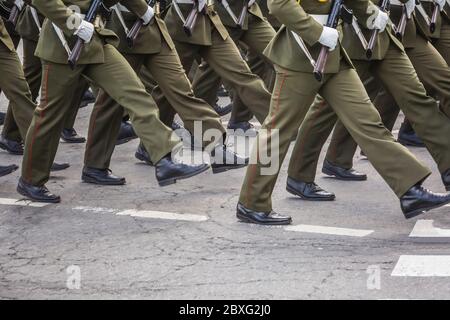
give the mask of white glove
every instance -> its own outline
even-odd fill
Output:
[[[154,11],[152,7],[148,6],[146,13],[140,18],[144,21],[144,25],[148,25],[154,16]]]
[[[257,1],[255,0],[249,0],[248,4],[248,8],[249,8]]]
[[[339,34],[337,30],[336,29],[324,26],[323,29],[322,33],[319,39],[319,43],[327,47],[332,51],[335,49],[338,43],[339,38]]]
[[[408,18],[411,18],[413,12],[414,12],[416,5],[416,0],[410,0],[404,4],[406,8]]]
[[[15,0],[14,2],[15,6],[17,6],[19,10],[23,10],[22,9],[24,5],[24,1],[22,0]]]
[[[198,12],[202,12],[205,7],[207,3],[207,1],[205,0],[198,0]]]
[[[446,0],[435,0],[435,2],[439,7],[441,12],[442,10],[443,12],[446,2]]]
[[[378,30],[381,32],[383,32],[384,31],[389,20],[389,16],[386,12],[379,10],[379,12],[376,18],[374,19],[373,24],[374,25],[368,27],[373,30],[374,29]]]
[[[86,21],[87,20],[82,20],[79,26],[75,32],[73,33],[76,35],[80,38],[86,43],[89,43],[91,40],[95,29],[93,24]]]

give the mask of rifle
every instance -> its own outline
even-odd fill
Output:
[[[126,39],[128,45],[131,49],[133,47],[138,36],[142,28],[143,24],[143,20],[138,18],[132,27],[127,34]],[[152,7],[156,4],[156,0],[147,0],[147,4]]]
[[[183,29],[184,31],[189,37],[192,36],[192,32],[194,28],[195,27],[199,12],[199,2],[198,0],[194,0],[194,5],[191,11],[186,19],[185,24],[184,22]],[[175,1],[177,0],[173,0]]]
[[[349,19],[349,15],[353,18],[353,13],[347,10],[343,4],[343,0],[334,0],[331,12],[328,18],[326,25],[328,27],[336,29],[338,25],[340,17],[343,16],[342,10],[345,10],[346,15],[345,17],[347,21]],[[325,46],[322,46],[321,50],[314,69],[314,75],[317,81],[321,82],[322,81],[325,68],[328,59],[330,48]]]
[[[14,4],[12,8],[11,9],[10,14],[8,20],[9,24],[10,22],[13,27],[16,27],[19,15],[21,11],[18,6]]]
[[[81,55],[81,53],[85,45],[85,44],[84,40],[79,37],[76,38],[78,38],[74,46],[68,59],[68,62],[71,68],[74,69]],[[94,23],[95,20],[100,7],[103,3],[102,0],[93,0],[91,3],[90,7],[86,16],[85,17],[85,21],[92,23]]]
[[[436,28],[437,21],[440,14],[440,8],[438,4],[434,1],[434,8],[431,19],[430,26],[430,32],[433,33],[435,32]]]
[[[411,17],[408,16],[406,5],[403,5],[403,12],[398,25],[396,29],[396,37],[401,40],[403,37],[405,33],[406,27],[408,22]]]
[[[237,25],[241,30],[242,28],[243,30],[246,19],[246,18],[248,15],[248,2],[250,1],[244,1],[244,5],[240,14],[237,23]]]
[[[378,38],[379,30],[375,29],[377,30],[373,30],[372,33],[371,37],[368,43],[368,46],[366,51],[366,55],[368,59],[372,59],[371,58],[373,54],[373,50],[375,46],[377,38]],[[383,0],[379,9],[387,13],[388,11],[389,13],[390,4],[390,0]]]

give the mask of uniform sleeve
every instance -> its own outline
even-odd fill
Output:
[[[64,4],[62,0],[32,0],[32,4],[35,8],[56,25],[65,33],[71,35],[75,32],[75,28],[69,28],[70,24],[69,22],[72,15],[72,11]]]
[[[313,45],[318,42],[323,30],[323,26],[312,18],[309,14],[305,12],[301,5],[295,0],[268,0],[268,6],[270,13],[274,16],[283,24],[292,31],[298,34],[306,42],[310,45]]]

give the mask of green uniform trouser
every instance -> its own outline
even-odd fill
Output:
[[[37,42],[23,38],[23,71],[31,92],[32,100],[35,101],[38,97],[41,85],[42,73],[42,64],[40,59],[34,55],[35,49],[36,51]],[[7,110],[2,135],[8,139],[20,142],[26,135],[22,136],[19,129],[12,111],[12,104],[10,103]],[[75,106],[79,106],[83,94],[90,84],[84,79],[78,83],[73,99],[67,99],[67,103],[73,104]],[[32,108],[24,108],[28,106],[23,106],[20,111],[16,112],[16,116],[24,119],[18,123],[29,123],[22,131],[26,132],[31,121],[35,106]],[[79,109],[74,107],[70,113],[66,117],[64,128],[73,128],[76,117]]]
[[[17,34],[12,26],[7,20],[2,17],[0,18],[3,20],[5,27],[11,38],[14,46],[17,50],[17,48],[21,39],[19,35]],[[1,86],[0,89],[0,95],[2,91],[2,90]]]
[[[235,43],[241,43],[249,49],[249,55],[248,64],[252,72],[261,78],[270,92],[272,91],[275,77],[273,66],[262,54],[268,43],[272,40],[276,33],[272,26],[266,21],[262,21],[250,15],[249,20],[249,29],[245,31],[233,28],[226,28]],[[216,93],[222,82],[221,78],[208,64],[203,68],[199,68],[193,81],[193,85],[196,96],[200,97],[212,105],[215,103],[217,97]],[[230,122],[238,122],[250,120],[253,116],[239,95],[232,93],[233,99],[233,110],[231,116]],[[224,78],[225,87],[233,87]]]
[[[239,96],[244,103],[262,124],[267,114],[269,108],[271,95],[267,90],[262,80],[257,75],[253,74],[247,64],[242,58],[236,45],[230,37],[225,40],[222,39],[218,32],[214,29],[211,36],[212,46],[204,46],[175,41],[174,42],[183,66],[185,70],[190,70],[194,61],[197,56],[201,56],[216,73],[233,88],[237,96]],[[169,112],[169,108],[161,108],[161,119],[173,120],[175,113],[167,115],[163,115],[163,112]]]
[[[450,168],[450,121],[438,108],[435,100],[428,96],[413,67],[406,54],[400,53],[397,48],[391,46],[383,60],[370,62],[360,61],[355,61],[358,72],[363,82],[374,74],[377,80],[385,85],[385,90],[395,101],[381,104],[376,103],[382,118],[387,120],[387,128],[392,129],[398,114],[398,105],[405,115],[413,124],[415,130],[422,139],[439,167],[440,172],[444,172]],[[301,142],[298,150],[294,150],[298,155],[298,159],[289,169],[289,176],[295,179],[307,182],[314,181],[320,151],[329,135],[338,117],[325,101],[316,101],[307,116],[300,131],[299,135]],[[338,121],[326,157],[328,161],[347,170],[353,166],[353,157],[357,144],[341,121]],[[378,90],[372,90],[373,94]]]
[[[13,116],[16,120],[20,130],[20,134],[25,137],[31,120],[31,118],[26,115],[30,115],[36,106],[32,98],[29,87],[26,81],[25,77],[19,57],[15,51],[11,51],[0,41],[0,87],[10,102],[10,107],[9,109]]]
[[[106,44],[104,48],[104,63],[99,64],[79,65],[73,70],[67,65],[44,62],[40,104],[36,109],[26,138],[22,169],[22,178],[29,183],[40,186],[48,182],[50,169],[57,151],[60,133],[63,128],[65,116],[74,106],[65,103],[66,97],[72,95],[80,78],[84,76],[105,91],[128,111],[135,130],[146,148],[152,151],[152,161],[157,162],[163,157],[171,152],[174,147],[179,144],[179,140],[172,135],[172,131],[161,123],[158,117],[158,110],[156,104],[152,98],[146,91],[140,80],[124,58],[112,45]],[[96,124],[103,125],[95,122],[90,124],[90,131]]]
[[[443,23],[441,29],[441,37],[433,43],[436,48],[442,56],[446,61],[449,66],[450,64],[450,22],[448,21],[443,21]]]
[[[276,182],[281,165],[287,153],[292,138],[299,128],[316,95],[320,94],[328,101],[333,101],[332,108],[357,142],[362,148],[376,169],[399,198],[415,184],[429,176],[432,172],[418,161],[408,149],[397,143],[392,135],[383,125],[379,114],[371,102],[355,70],[343,65],[339,73],[325,75],[323,83],[317,82],[312,74],[292,71],[276,66],[277,76],[269,114],[262,126],[255,145],[240,196],[240,202],[249,209],[266,212],[272,210],[271,196]],[[270,144],[278,135],[279,149],[274,151]],[[294,152],[290,161],[291,165],[298,161],[299,152]],[[296,150],[301,149],[302,140],[299,134],[296,141]],[[271,155],[271,163],[264,164],[259,160]]]
[[[185,127],[189,132],[194,133],[194,122],[199,121],[202,125],[202,134],[209,129],[217,129],[221,137],[225,132],[219,117],[204,101],[194,96],[190,83],[186,75],[176,52],[163,43],[161,51],[155,54],[124,54],[125,58],[136,72],[144,75],[149,86],[154,80],[159,85],[154,88],[153,96],[160,110],[173,107],[182,119]],[[111,158],[115,145],[123,116],[123,108],[111,97],[101,90],[91,116],[88,140],[85,155],[85,163],[86,167],[102,169],[109,168]],[[153,155],[154,149],[147,149],[149,154]],[[140,72],[141,68],[149,70],[147,72]]]

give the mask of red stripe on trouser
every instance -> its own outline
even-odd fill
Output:
[[[269,126],[269,131],[275,128],[276,124],[276,117],[280,108],[280,100],[279,98],[281,94],[281,92],[284,86],[287,75],[286,71],[282,76],[281,83],[278,90],[277,91],[276,96],[278,100],[276,106],[274,110],[271,114],[272,119],[271,124],[270,128]],[[246,196],[247,200],[246,202],[249,203],[249,199],[251,198],[251,194],[250,193],[252,189],[252,185],[256,176],[257,165],[250,165],[249,179],[248,180]],[[256,147],[258,151],[256,157],[257,155],[257,163],[259,163],[259,148],[257,145]],[[256,143],[259,143],[259,139],[257,139]]]
[[[46,63],[44,70],[44,79],[41,90],[41,94],[43,98],[41,104],[38,108],[43,110],[39,110],[39,117],[36,123],[34,133],[33,131],[32,139],[31,143],[29,147],[29,153],[27,161],[28,161],[27,166],[26,181],[30,183],[32,182],[32,172],[33,146],[35,142],[36,136],[38,135],[44,115],[45,114],[44,109],[48,104],[48,80],[50,65]]]

